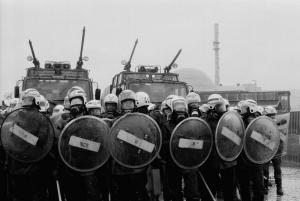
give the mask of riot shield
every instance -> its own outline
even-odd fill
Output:
[[[229,111],[224,114],[219,121],[215,132],[215,143],[217,152],[220,158],[225,161],[232,161],[236,159],[242,151],[243,147],[243,142],[245,130],[243,121],[239,114],[237,112],[233,111]]]
[[[159,153],[162,143],[162,137],[160,129],[156,122],[150,117],[144,114],[138,113],[129,113],[119,118],[113,125],[110,132],[110,151],[112,156],[116,162],[125,167],[130,168],[140,168],[145,166],[152,162],[156,158]]]
[[[114,120],[112,119],[106,118],[102,118],[103,121],[106,122],[110,129],[112,127]]]
[[[244,144],[244,150],[247,157],[250,161],[256,164],[263,164],[271,160],[275,155],[278,149],[280,142],[280,134],[277,126],[274,120],[266,116],[262,116],[254,119],[248,126],[245,132],[245,136],[243,144]]]
[[[18,161],[25,163],[29,163],[36,162],[44,158],[52,148],[54,136],[54,130],[52,125],[49,119],[44,115],[35,109],[25,108],[21,108],[14,111],[7,115],[2,124],[1,129],[1,139],[2,145],[9,156]]]
[[[276,118],[276,123],[279,129],[280,135],[280,144],[277,152],[275,156],[275,158],[284,156],[287,154],[288,136],[288,130],[290,117],[290,113],[286,113],[286,114],[277,115]]]
[[[60,156],[65,164],[72,169],[79,172],[87,172],[95,170],[105,164],[109,157],[109,136],[108,138],[109,129],[108,125],[104,121],[99,118],[93,116],[84,116],[74,119],[67,124],[62,131],[59,137],[58,148]]]
[[[189,117],[178,124],[174,129],[171,136],[170,141],[170,150],[171,156],[176,165],[177,165],[181,168],[186,169],[194,169],[200,167],[208,158],[213,146],[213,135],[209,125],[203,120],[199,118],[195,117]]]

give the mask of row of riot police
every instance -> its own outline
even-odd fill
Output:
[[[201,101],[198,94],[191,92],[185,98],[174,95],[170,95],[163,101],[159,110],[152,105],[149,97],[146,93],[123,90],[118,97],[113,94],[107,95],[103,101],[104,110],[96,99],[86,103],[86,94],[81,87],[73,87],[68,91],[64,107],[56,106],[50,119],[40,112],[41,95],[34,89],[28,89],[22,93],[20,107],[7,115],[1,127],[1,175],[5,188],[4,199],[18,201],[64,200],[71,201],[99,201],[103,200],[122,201],[137,201],[158,200],[161,195],[165,201],[181,201],[216,200],[217,191],[221,191],[225,201],[237,199],[237,188],[243,201],[264,200],[263,164],[271,160],[278,149],[279,143],[279,131],[273,120],[267,117],[262,117],[255,101],[251,100],[241,101],[237,111],[228,111],[229,103],[218,94],[209,95],[207,104],[200,106]]]
[[[270,161],[277,152],[280,142],[279,131],[274,121],[266,116],[261,116],[264,114],[261,109],[254,100],[250,100],[240,101],[235,111],[229,111],[229,103],[218,94],[214,94],[208,97],[208,103],[200,107],[200,98],[198,94],[191,92],[187,95],[186,99],[174,96],[169,96],[162,104],[161,109],[166,118],[153,118],[160,120],[159,124],[162,131],[163,138],[163,142],[160,156],[165,163],[165,177],[164,200],[183,200],[183,196],[187,200],[216,200],[216,194],[218,190],[222,192],[223,200],[237,200],[237,189],[242,201],[255,200],[264,200],[264,180],[263,172],[264,163]],[[282,195],[281,179],[278,179],[277,186],[277,191],[278,195]],[[182,192],[182,180],[184,185]],[[266,114],[271,114],[268,110]]]

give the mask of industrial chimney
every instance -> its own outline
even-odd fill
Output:
[[[214,31],[215,31],[214,35],[215,39],[213,43],[214,48],[213,49],[215,53],[215,87],[217,88],[220,84],[220,74],[219,57],[219,42],[220,44],[219,40],[219,36],[218,23],[215,23],[214,26]]]

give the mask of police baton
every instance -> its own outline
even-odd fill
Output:
[[[56,182],[58,197],[59,201],[62,201],[61,194],[59,181],[57,179]]]
[[[204,178],[201,172],[200,171],[199,169],[198,173],[200,176],[202,180],[210,195],[213,201],[217,201],[215,197],[213,195],[211,191]]]

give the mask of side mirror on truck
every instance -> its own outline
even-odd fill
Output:
[[[15,86],[14,89],[14,96],[15,98],[19,98],[20,97],[20,93],[19,89],[20,91],[19,86]]]
[[[96,90],[95,88],[95,98],[96,100],[100,100],[101,93],[101,89],[97,88]]]

